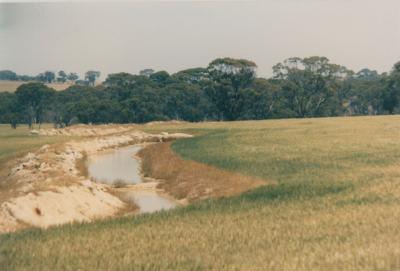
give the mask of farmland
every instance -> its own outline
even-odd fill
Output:
[[[18,81],[0,80],[0,92],[6,92],[4,91],[10,92],[14,92],[19,86],[29,82]],[[71,84],[65,83],[49,83],[51,84],[46,84],[47,86],[52,88],[58,91],[63,90],[71,86]]]
[[[236,196],[216,199],[207,199],[173,210],[154,214],[105,220],[92,223],[60,226],[46,230],[32,229],[10,234],[0,235],[0,264],[7,270],[75,270],[79,269],[90,270],[233,270],[387,270],[400,268],[400,228],[398,224],[400,217],[400,166],[400,117],[394,116],[375,117],[334,118],[185,124],[159,124],[139,127],[148,132],[170,131],[195,134],[193,138],[177,140],[170,145],[173,153],[185,160],[191,160],[223,170],[265,180],[265,185]],[[3,128],[3,134],[8,134],[7,141],[12,145],[22,139]],[[31,146],[42,143],[38,137]],[[160,162],[154,155],[152,163]]]

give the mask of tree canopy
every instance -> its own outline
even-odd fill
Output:
[[[227,58],[219,58],[210,62],[208,66],[182,70],[172,74],[165,71],[156,71],[147,68],[136,75],[124,72],[109,74],[102,84],[93,84],[101,74],[97,71],[88,71],[85,75],[85,80],[79,80],[77,73],[68,73],[62,70],[57,73],[57,81],[61,82],[72,81],[76,84],[63,91],[57,92],[43,84],[56,80],[54,72],[45,72],[36,78],[44,83],[32,82],[21,85],[15,93],[0,93],[0,122],[15,125],[20,122],[30,124],[46,122],[54,122],[57,126],[78,123],[140,123],[157,120],[167,120],[174,119],[190,121],[219,120],[240,120],[255,119],[357,115],[392,114],[400,112],[400,62],[396,63],[390,72],[381,74],[365,67],[356,73],[341,65],[333,63],[325,57],[314,56],[305,58],[292,57],[273,66],[273,77],[266,79],[257,76],[257,66],[252,60]],[[16,73],[6,70],[0,72],[0,78],[21,78]]]

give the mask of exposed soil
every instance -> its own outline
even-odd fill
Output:
[[[178,199],[190,202],[211,197],[226,197],[236,195],[259,186],[270,184],[268,181],[263,180],[233,172],[226,171],[212,166],[189,160],[184,160],[174,153],[171,149],[170,143],[160,143],[151,145],[140,151],[138,155],[142,158],[142,169],[145,176],[160,180],[158,187]]]
[[[86,221],[121,214],[121,210],[129,209],[124,202],[117,197],[109,185],[91,182],[85,174],[82,163],[86,156],[94,154],[106,149],[116,148],[121,146],[146,142],[160,142],[190,136],[183,134],[172,134],[164,133],[155,135],[133,130],[131,126],[126,125],[112,126],[77,126],[69,128],[56,130],[57,129],[41,130],[39,134],[50,135],[70,135],[89,136],[89,138],[52,146],[46,145],[34,152],[29,153],[22,158],[9,164],[13,165],[1,183],[0,200],[0,232],[6,232],[32,226],[45,228],[50,226],[77,221]]]

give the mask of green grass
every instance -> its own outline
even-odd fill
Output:
[[[0,265],[6,270],[253,270],[398,270],[400,266],[400,117],[370,117],[211,123],[153,126],[145,129],[153,131],[183,131],[195,133],[199,137],[176,141],[173,145],[173,150],[186,159],[192,159],[228,170],[276,181],[277,185],[265,186],[232,198],[204,201],[187,207],[151,215],[115,219],[86,224],[67,225],[46,230],[31,230],[0,236]]]

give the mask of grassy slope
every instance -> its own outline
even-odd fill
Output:
[[[27,126],[20,126],[16,129],[11,129],[10,125],[0,124],[0,168],[2,165],[2,163],[11,158],[18,156],[27,152],[35,149],[45,144],[55,143],[64,141],[67,138],[59,137],[40,137],[36,135],[30,135],[29,130]]]
[[[188,124],[184,126],[155,126],[150,129],[191,131],[202,135],[196,138],[174,142],[173,147],[183,158],[193,159],[227,169],[263,178],[276,180],[279,185],[263,187],[234,198],[203,202],[189,207],[153,215],[113,220],[81,225],[64,226],[44,231],[34,230],[0,236],[0,266],[14,270],[27,270],[82,269],[86,270],[189,269],[302,270],[318,269],[355,270],[400,269],[400,196],[400,168],[398,164],[400,157],[400,117],[357,118],[345,118],[223,123]]]

